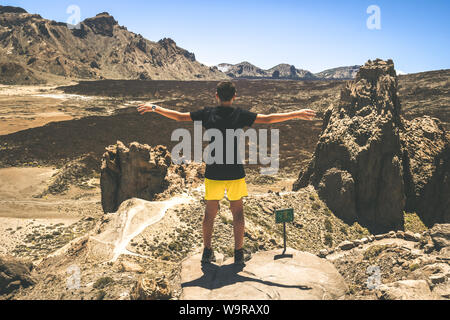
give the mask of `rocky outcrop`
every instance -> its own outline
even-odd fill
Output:
[[[20,288],[25,288],[35,284],[35,280],[31,276],[32,264],[23,262],[12,257],[4,257],[0,256],[0,295],[8,294]]]
[[[7,13],[26,13],[28,12],[24,9],[19,7],[9,6],[0,6],[0,14]]]
[[[339,105],[327,111],[322,132],[312,160],[307,170],[301,173],[299,179],[294,186],[295,191],[312,183],[318,190],[320,195],[334,213],[348,222],[357,221],[379,233],[380,232],[403,228],[403,217],[402,213],[405,203],[405,197],[403,177],[402,151],[399,130],[402,126],[400,116],[400,104],[397,95],[397,81],[393,61],[376,60],[368,62],[360,71],[355,81],[351,83],[342,91]]]
[[[375,233],[380,233],[403,228],[403,210],[415,211],[422,216],[427,224],[449,221],[449,196],[449,144],[444,130],[437,120],[426,117],[407,122],[401,116],[401,107],[397,92],[397,77],[392,60],[384,61],[379,59],[367,63],[359,71],[355,81],[349,83],[342,92],[339,104],[328,109],[324,117],[323,129],[313,157],[307,169],[300,173],[299,178],[292,189],[297,190],[311,184],[316,188],[329,207],[337,216],[350,223],[357,221]]]
[[[118,25],[118,22],[111,16],[106,12],[98,14],[95,17],[84,20],[84,24],[90,28],[91,28],[94,33],[97,34],[105,36],[112,37],[113,35],[114,30],[114,26]]]
[[[293,258],[274,260],[275,256],[281,254],[280,250],[264,251],[257,252],[246,264],[245,268],[236,266],[232,263],[232,259],[222,263],[222,259],[218,255],[218,263],[214,264],[201,266],[200,260],[202,256],[198,255],[186,259],[182,264],[181,279],[182,293],[181,300],[324,300],[331,300],[343,298],[348,289],[347,285],[342,277],[330,262],[319,258],[309,253],[288,249],[288,254],[293,254]]]
[[[165,146],[158,146],[154,148],[147,145],[142,145],[136,142],[132,143],[127,147],[122,142],[118,141],[116,145],[109,146],[102,158],[101,177],[102,205],[105,213],[116,212],[122,202],[132,198],[138,198],[151,201],[154,200],[163,193],[168,194],[181,193],[188,185],[193,186],[200,181],[204,171],[202,165],[194,163],[187,165],[173,165],[170,153]]]
[[[33,71],[29,68],[23,65],[12,62],[0,62],[0,83],[9,85],[14,84],[22,84],[26,85],[33,84],[38,84],[43,82],[36,77]]]
[[[405,162],[405,181],[407,201],[406,204],[406,210],[410,212],[417,212],[425,224],[431,227],[435,223],[450,222],[450,144],[445,131],[439,120],[426,116],[406,122],[405,130],[402,134],[402,141],[404,142]]]

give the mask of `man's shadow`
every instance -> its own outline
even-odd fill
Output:
[[[244,266],[235,265],[233,264],[221,266],[218,266],[214,264],[202,264],[202,269],[203,275],[198,279],[188,282],[182,283],[181,288],[192,287],[199,287],[210,290],[214,290],[237,283],[246,281],[255,282],[270,286],[275,286],[285,288],[296,288],[300,290],[311,290],[311,287],[300,285],[287,285],[259,279],[241,275],[239,275],[239,272],[243,271]]]

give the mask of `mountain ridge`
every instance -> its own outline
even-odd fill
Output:
[[[275,66],[269,69],[262,69],[246,61],[236,64],[222,63],[216,66],[217,69],[225,73],[230,77],[236,79],[240,78],[245,79],[264,79],[309,80],[351,80],[355,78],[360,66],[356,65],[352,66],[346,66],[329,69],[314,74],[308,70],[298,69],[293,65],[282,63]]]
[[[122,26],[107,11],[86,19],[76,26],[69,26],[65,23],[44,19],[40,15],[27,13],[23,8],[0,6],[0,82],[8,84],[29,84],[46,82],[50,79],[106,79],[175,80],[214,80],[227,79],[227,77],[216,69],[205,66],[196,60],[195,54],[177,46],[174,40],[165,38],[157,42],[151,41],[138,34],[128,31],[126,27]]]

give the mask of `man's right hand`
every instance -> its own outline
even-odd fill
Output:
[[[152,112],[156,111],[154,109],[154,107],[158,107],[158,106],[148,103],[143,104],[139,105],[137,109],[140,114],[143,115],[146,113]]]
[[[297,118],[304,120],[313,121],[316,116],[316,111],[309,109],[304,109],[299,111],[298,110],[296,117]]]

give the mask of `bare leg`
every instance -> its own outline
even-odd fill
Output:
[[[236,201],[231,201],[230,204],[230,208],[232,212],[233,216],[234,237],[235,239],[235,250],[239,250],[243,248],[244,238],[245,227],[245,223],[243,207],[243,199]]]
[[[214,225],[214,221],[216,217],[218,211],[219,201],[207,201],[206,204],[206,209],[204,218],[203,223],[203,235],[204,247],[210,249],[211,249],[212,245],[211,242]]]

